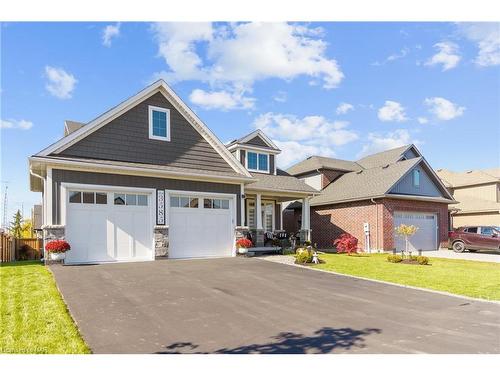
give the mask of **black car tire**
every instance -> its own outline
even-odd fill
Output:
[[[462,241],[457,241],[453,243],[452,246],[454,252],[461,253],[465,251],[466,250],[465,245]]]

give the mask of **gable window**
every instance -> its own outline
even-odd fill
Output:
[[[420,170],[416,169],[414,170],[413,171],[413,186],[418,188],[420,185]]]
[[[170,111],[167,109],[153,106],[149,106],[149,138],[152,139],[167,141],[170,141]]]
[[[251,171],[262,172],[269,172],[269,155],[264,153],[260,153],[248,151],[247,154],[247,169]]]

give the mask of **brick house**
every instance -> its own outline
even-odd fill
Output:
[[[411,239],[411,247],[415,250],[433,250],[441,246],[446,246],[448,226],[448,205],[456,202],[414,144],[401,147],[371,155],[355,162],[315,156],[309,158],[289,168],[288,173],[302,180],[323,193],[309,199],[310,211],[310,223],[312,242],[322,249],[333,248],[333,241],[343,233],[349,233],[357,238],[361,247],[366,250],[375,251],[387,251],[395,248],[399,250],[404,246],[403,240],[395,235],[394,228],[400,224],[412,224],[420,228]],[[303,205],[299,202],[293,202],[284,209],[283,221],[285,230],[296,231],[301,227],[302,209]]]

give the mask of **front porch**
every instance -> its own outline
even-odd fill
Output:
[[[286,239],[291,235],[298,237],[302,242],[311,240],[310,222],[309,196],[302,194],[296,194],[265,191],[256,191],[248,190],[242,196],[242,201],[241,220],[242,226],[238,231],[241,237],[250,235],[255,247],[273,246],[271,239],[272,235],[278,236],[285,232],[283,228],[283,209],[292,201],[301,200],[303,205],[306,209],[301,221],[301,227],[298,233],[287,233]]]

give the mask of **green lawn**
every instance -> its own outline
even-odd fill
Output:
[[[46,353],[70,353],[77,354],[91,352],[81,337],[56,287],[52,274],[39,261],[1,264],[0,272],[0,353],[23,353],[27,354]]]
[[[344,254],[326,254],[319,257],[327,262],[313,267],[345,274],[358,276],[412,286],[420,287],[491,300],[500,300],[500,264],[494,263],[460,260],[437,258],[430,258],[431,265],[424,266],[416,265],[391,263],[387,262],[387,254],[371,254],[367,256],[348,256]]]

